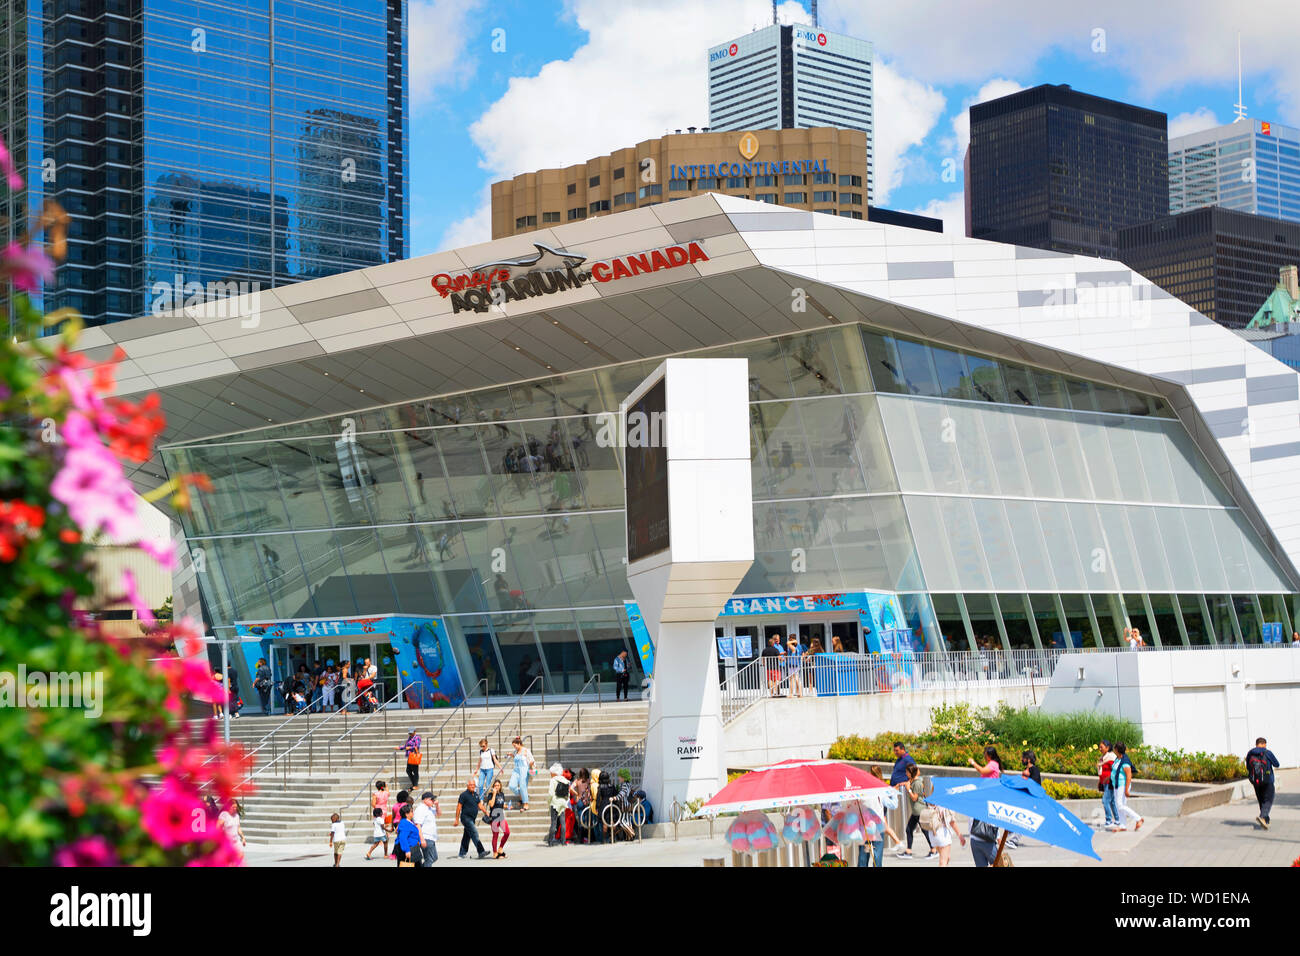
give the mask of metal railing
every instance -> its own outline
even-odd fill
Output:
[[[462,724],[462,735],[467,734],[467,714],[466,709],[469,703],[471,694],[463,694],[463,700],[435,731],[430,732],[429,737],[436,733],[439,739],[439,760],[445,750],[444,737],[444,729],[456,716],[460,715]],[[486,678],[480,678],[470,691],[476,691],[480,684],[484,685],[486,698],[490,707],[490,691],[488,687]]]
[[[601,780],[605,778],[606,774],[612,774],[616,779],[620,770],[628,769],[630,776],[633,791],[642,787],[643,780],[647,737],[642,739],[603,764],[601,768]]]
[[[597,706],[603,703],[600,691],[600,674],[593,674],[584,684],[575,698],[566,709],[554,726],[544,736],[544,751],[548,763],[560,759],[562,751],[562,726],[571,711],[576,710],[575,718],[576,732],[581,733],[581,699],[588,687],[595,683],[597,696]],[[553,733],[556,737],[556,751],[553,759],[551,754],[549,740]]]
[[[349,749],[349,760],[354,759],[354,755],[352,735],[377,715],[382,715],[383,730],[387,734],[387,705],[403,697],[413,687],[419,685],[421,700],[423,700],[424,685],[422,681],[414,681],[407,684],[405,688],[399,688],[392,697],[378,704],[374,710],[360,719],[355,725],[336,738],[327,742],[327,771],[332,771],[332,753],[334,744],[341,743],[344,739],[348,739]]]
[[[501,730],[512,714],[518,711],[520,720],[515,736],[520,736],[522,731],[522,706],[525,698],[538,683],[542,681],[542,675],[538,675],[533,680],[516,699],[514,703],[494,729],[483,736],[489,740],[494,733],[498,738],[498,753],[503,752],[503,746]],[[542,682],[541,705],[545,706],[545,690]]]

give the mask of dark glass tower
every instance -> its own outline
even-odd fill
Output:
[[[1078,92],[1065,85],[1043,85],[971,107],[969,168],[966,183],[970,212],[971,237],[1115,259],[1115,230],[1169,213],[1167,119],[1166,114]]]
[[[0,52],[6,68],[0,89],[0,129],[29,185],[8,198],[6,239],[19,233],[47,199],[57,200],[71,216],[68,259],[42,298],[45,309],[73,306],[93,325],[149,313],[175,300],[177,282],[200,285],[208,299],[239,287],[264,289],[404,258],[409,254],[406,0],[320,0],[309,6],[278,0],[8,0],[0,14]]]
[[[1280,267],[1300,263],[1300,224],[1215,206],[1207,206],[1119,230],[1117,258],[1164,290],[1194,307],[1197,311],[1227,327],[1244,328],[1275,286]]]

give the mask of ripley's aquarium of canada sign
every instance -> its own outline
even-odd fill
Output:
[[[586,255],[536,242],[536,252],[519,257],[482,264],[466,272],[455,275],[444,273],[433,276],[431,283],[440,296],[451,299],[453,314],[468,310],[484,314],[493,306],[582,287],[588,281],[603,283],[707,261],[708,257],[698,241],[664,247],[587,264]]]
[[[255,673],[257,657],[271,659],[271,645],[308,642],[346,643],[343,639],[351,638],[356,643],[371,641],[379,645],[377,652],[383,657],[385,643],[391,646],[407,705],[412,708],[432,708],[456,706],[464,699],[462,685],[446,629],[440,618],[402,615],[380,615],[370,617],[315,619],[278,622],[236,622],[236,633],[241,638],[261,638],[260,643],[241,642],[251,674]]]

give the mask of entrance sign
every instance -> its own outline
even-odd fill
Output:
[[[654,680],[645,756],[645,789],[663,807],[716,793],[724,783],[725,761],[714,621],[753,563],[754,551],[749,429],[749,379],[746,359],[667,359],[632,392],[621,409],[626,452],[625,493],[628,541],[628,580],[654,653]]]

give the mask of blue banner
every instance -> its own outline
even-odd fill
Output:
[[[653,643],[636,601],[624,601],[625,607],[631,629],[633,639],[641,661],[643,673],[648,677],[653,675],[654,653]]]
[[[463,700],[463,692],[457,666],[445,627],[440,618],[402,615],[381,615],[372,617],[316,619],[279,622],[244,622],[235,624],[239,637],[261,637],[262,656],[269,658],[271,643],[304,643],[319,639],[350,638],[389,643],[394,649],[396,670],[406,691],[406,700],[411,707],[438,707],[455,706]]]

